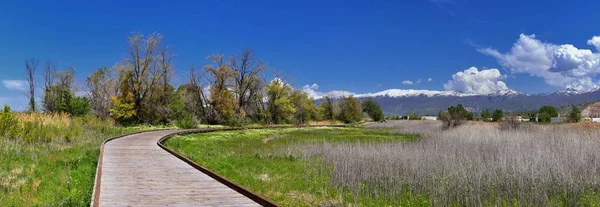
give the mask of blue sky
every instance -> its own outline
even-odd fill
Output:
[[[49,59],[57,62],[60,69],[75,65],[78,84],[85,85],[85,77],[95,68],[115,65],[126,53],[126,36],[132,32],[158,32],[164,35],[164,41],[176,54],[176,82],[184,80],[189,65],[206,66],[205,56],[214,53],[239,53],[245,48],[251,49],[259,59],[265,60],[271,68],[287,73],[296,88],[317,83],[312,89],[321,93],[334,90],[342,90],[357,93],[375,92],[391,88],[407,89],[452,90],[480,93],[486,93],[509,88],[531,93],[549,92],[569,87],[587,91],[598,86],[599,57],[596,45],[600,48],[600,37],[593,42],[594,35],[600,35],[598,4],[593,1],[469,1],[465,0],[351,1],[241,1],[227,0],[187,1],[145,1],[12,1],[0,3],[0,81],[0,101],[17,108],[26,101],[17,81],[24,79],[24,60],[28,58]]]

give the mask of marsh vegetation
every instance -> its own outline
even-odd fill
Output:
[[[341,129],[335,128],[313,129],[259,130],[243,132],[220,132],[178,137],[168,141],[167,145],[225,176],[284,205],[299,205],[316,206],[323,205],[344,206],[349,205],[368,206],[397,205],[410,206],[596,206],[600,200],[598,194],[600,177],[597,173],[600,169],[600,141],[597,136],[599,130],[588,126],[572,125],[522,125],[517,128],[502,129],[499,123],[468,122],[452,129],[442,130],[442,123],[438,121],[391,121],[384,123],[371,123],[362,128]]]

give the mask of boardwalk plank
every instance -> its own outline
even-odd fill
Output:
[[[194,168],[160,148],[157,143],[161,138],[176,131],[172,130],[143,133],[132,135],[110,141],[105,144],[102,162],[102,170],[99,195],[99,206],[242,206],[260,206],[252,200],[226,186]]]

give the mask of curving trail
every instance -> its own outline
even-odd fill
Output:
[[[157,145],[161,138],[175,133],[186,132],[182,130],[167,130],[134,134],[106,142],[101,155],[97,181],[93,199],[92,206],[260,206],[258,203],[202,172],[164,150]]]

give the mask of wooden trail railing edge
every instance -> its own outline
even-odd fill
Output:
[[[267,126],[245,127],[234,127],[212,128],[192,129],[176,131],[166,135],[160,139],[157,143],[158,146],[184,162],[230,188],[254,201],[263,206],[272,207],[280,207],[276,203],[235,183],[220,175],[204,167],[166,147],[162,143],[166,140],[174,136],[200,133],[204,133],[220,131],[229,131],[255,129],[297,128],[328,127],[345,127],[348,125],[304,125],[300,126],[296,125],[285,125],[283,126]],[[105,140],[100,149],[93,192],[92,193],[92,198],[91,207],[99,207],[99,202],[102,169],[102,160],[105,144],[110,141],[120,138],[132,135],[149,132],[172,130],[177,130],[175,129],[159,129],[155,130],[151,130],[143,131],[122,135]]]

